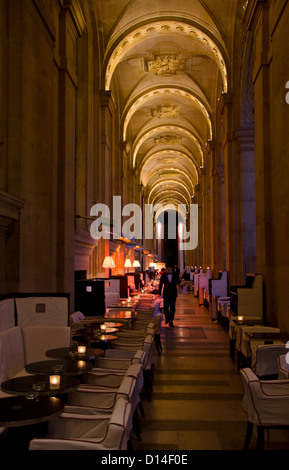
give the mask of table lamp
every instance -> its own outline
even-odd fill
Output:
[[[106,268],[110,268],[111,269],[116,267],[113,257],[109,256],[106,256],[103,263],[102,267]]]

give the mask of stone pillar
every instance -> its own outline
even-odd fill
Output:
[[[211,230],[210,223],[210,187],[208,186],[208,182],[209,168],[207,169],[201,169],[201,183],[200,183],[202,190],[202,214],[201,218],[202,222],[202,251],[201,266],[206,268],[210,263],[210,255],[211,251],[210,246],[210,234]]]
[[[242,284],[244,280],[243,275],[242,231],[241,197],[240,162],[238,149],[236,143],[235,134],[233,130],[233,116],[232,95],[229,93],[226,94],[222,93],[219,103],[219,110],[222,120],[222,138],[221,142],[223,155],[224,169],[225,208],[225,224],[226,246],[226,269],[229,273],[231,285]]]
[[[75,239],[75,179],[76,157],[75,140],[76,142],[76,95],[77,89],[76,50],[77,52],[76,43],[78,36],[82,34],[82,26],[79,22],[81,15],[81,11],[76,8],[78,4],[71,0],[64,3],[60,2],[59,27],[59,81],[58,85],[59,93],[59,113],[58,142],[58,163],[57,167],[58,189],[57,200],[58,214],[57,241],[58,239],[57,254],[57,288],[59,292],[69,292],[71,295],[71,305],[73,310],[74,304],[74,256],[73,258]]]
[[[112,195],[112,155],[114,147],[113,131],[114,113],[115,109],[113,97],[110,91],[101,91],[100,95],[101,113],[101,143],[100,154],[98,160],[98,202],[105,204],[110,208],[110,221],[108,221],[107,230],[111,232],[113,212]],[[98,268],[97,277],[105,277],[109,271],[102,268],[103,261],[105,257],[110,255],[110,239],[100,239],[98,243]]]
[[[127,142],[121,142],[120,145],[120,170],[121,184],[120,188],[121,192],[123,206],[127,204],[128,198],[127,192],[128,190],[128,180],[127,176],[128,166],[128,161]]]
[[[256,260],[256,199],[255,176],[255,140],[254,125],[251,126],[243,127],[237,130],[237,135],[240,143],[241,163],[242,198],[242,232],[243,254],[243,263],[244,269],[243,276],[245,277],[246,273],[251,272],[255,273],[257,269]]]
[[[194,187],[195,192],[194,203],[198,205],[198,245],[196,250],[194,250],[193,255],[193,265],[197,267],[199,269],[200,266],[202,266],[203,260],[203,219],[202,208],[203,206],[202,201],[201,190],[201,186],[202,185],[198,184]],[[199,182],[201,177],[199,174]]]
[[[267,321],[277,325],[284,331],[289,331],[288,313],[288,293],[289,259],[287,247],[288,241],[289,199],[287,157],[289,150],[288,137],[289,115],[289,108],[286,102],[286,84],[288,80],[288,56],[289,52],[288,35],[289,5],[287,1],[274,2],[253,0],[248,6],[245,19],[247,28],[253,32],[254,50],[254,66],[253,73],[255,112],[256,201],[257,270],[263,275],[264,283],[264,314]]]

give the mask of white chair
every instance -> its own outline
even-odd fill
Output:
[[[263,380],[278,379],[279,372],[278,361],[278,357],[285,354],[286,350],[285,344],[266,344],[264,345],[254,346],[251,348],[252,354],[252,369],[258,377],[259,379]]]
[[[240,371],[244,389],[243,408],[247,415],[247,431],[244,446],[244,450],[248,449],[250,444],[253,431],[253,426],[256,425],[258,430],[257,439],[257,446],[258,450],[264,450],[264,430],[274,428],[278,429],[282,428],[289,427],[289,380],[261,381],[259,379],[251,369],[247,368]]]
[[[118,355],[122,354],[123,358],[114,358],[112,354],[111,357],[106,357],[105,368],[96,367],[83,376],[83,383],[94,385],[98,387],[103,387],[107,389],[119,387],[122,381],[124,376],[134,377],[136,381],[135,390],[134,392],[137,399],[137,404],[143,418],[144,416],[144,411],[141,398],[141,394],[144,384],[144,378],[143,367],[145,355],[146,355],[144,351],[138,351],[142,353],[142,355],[140,362],[131,363],[129,358],[130,352],[122,351],[115,351]],[[124,360],[129,360],[127,368],[121,368],[124,364]]]
[[[127,450],[130,442],[130,435],[132,428],[132,405],[127,400],[120,398],[116,403],[113,413],[99,412],[93,408],[66,406],[63,413],[58,417],[49,422],[48,435],[44,438],[35,438],[30,441],[29,450]]]
[[[140,395],[144,384],[143,373],[143,368],[141,364],[133,364],[127,371],[123,371],[122,375],[119,374],[118,377],[112,374],[108,375],[107,372],[100,369],[95,369],[86,375],[85,384],[81,384],[77,389],[68,396],[68,404],[93,407],[101,410],[112,410],[119,398],[126,398],[132,405],[133,425],[137,438],[140,438],[141,428],[138,413],[139,406],[142,416],[144,416],[142,404]],[[117,385],[114,387],[111,386],[113,382]],[[120,383],[116,383],[118,378]]]
[[[96,385],[82,384],[75,390],[67,395],[67,403],[70,405],[85,406],[100,409],[104,411],[112,411],[114,408],[118,399],[123,398],[131,402],[132,396],[136,382],[135,378],[124,375],[119,387],[113,388],[97,387]]]
[[[152,387],[154,362],[154,348],[153,350],[154,342],[154,336],[149,334],[148,334],[143,342],[125,341],[114,341],[113,346],[113,350],[132,351],[142,350],[146,353],[143,366],[144,382],[144,388],[146,393],[149,400],[151,399],[151,393],[153,389]]]
[[[281,379],[289,379],[289,366],[288,355],[287,357],[288,351],[287,353],[278,357],[278,374],[279,372],[278,378]]]
[[[96,369],[100,369],[110,371],[127,370],[131,365],[136,364],[140,364],[144,365],[145,359],[146,354],[144,350],[138,349],[135,351],[124,351],[116,349],[117,350],[111,349],[105,351],[105,355],[102,357],[97,357],[94,362],[94,368],[92,372]]]
[[[270,327],[262,325],[249,326],[245,325],[240,327],[236,331],[236,341],[235,345],[237,354],[238,370],[244,364],[248,365],[251,361],[251,347],[253,343],[250,338],[250,334],[255,333],[280,333],[280,329],[275,327]],[[254,341],[254,345],[264,344],[264,340]]]

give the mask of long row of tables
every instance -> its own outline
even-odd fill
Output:
[[[0,427],[4,427],[6,435],[9,429],[24,426],[29,426],[41,423],[46,423],[63,411],[66,400],[66,395],[76,389],[81,384],[81,376],[93,368],[94,359],[104,355],[105,343],[110,340],[110,332],[117,332],[122,323],[93,323],[77,332],[79,336],[74,335],[71,347],[56,348],[46,351],[47,360],[33,362],[25,366],[27,375],[13,378],[5,381],[1,384],[1,390],[9,395],[0,400]],[[101,347],[85,347],[82,353],[78,351],[78,345],[88,344],[94,339]],[[74,340],[80,339],[79,344]]]
[[[279,328],[270,325],[266,325],[259,321],[249,319],[251,318],[240,319],[236,315],[230,318],[229,332],[230,344],[230,355],[234,363],[237,355],[237,365],[239,370],[243,366],[250,366],[252,361],[252,356],[255,349],[260,345],[285,344],[289,341],[289,335],[282,333]]]
[[[124,325],[123,321],[133,321],[137,316],[137,308],[142,298],[138,296],[144,293],[140,292],[134,297],[127,300],[122,300],[113,306],[111,310],[106,313],[102,321],[89,321],[73,332],[71,348],[58,348],[49,350],[45,353],[49,359],[35,362],[26,365],[25,369],[28,375],[13,378],[3,382],[0,390],[10,395],[0,400],[0,427],[11,428],[34,425],[38,423],[45,423],[62,412],[64,408],[66,395],[77,388],[81,382],[81,376],[93,368],[94,359],[103,355],[108,344],[118,338],[116,332]],[[84,352],[78,352],[77,345],[85,345]],[[151,296],[153,302],[159,296]],[[51,382],[52,378],[58,379],[56,383]]]

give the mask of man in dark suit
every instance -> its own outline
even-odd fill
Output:
[[[159,295],[162,295],[162,290],[163,288],[164,309],[165,317],[165,321],[170,327],[174,327],[173,320],[174,320],[176,299],[177,297],[177,286],[180,282],[179,277],[176,273],[172,272],[171,268],[167,267],[165,271],[162,273],[159,286]]]

